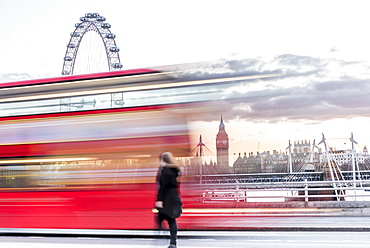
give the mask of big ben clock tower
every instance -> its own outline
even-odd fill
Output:
[[[222,115],[219,127],[219,131],[216,137],[216,141],[217,159],[217,166],[220,167],[222,166],[227,167],[229,166],[229,140],[228,135],[225,130],[225,124],[224,126]]]

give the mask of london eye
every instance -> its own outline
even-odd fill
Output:
[[[75,24],[75,30],[70,35],[70,39],[65,53],[62,74],[64,76],[109,71],[122,70],[122,65],[120,62],[119,52],[120,50],[117,46],[115,41],[116,35],[110,31],[111,25],[105,22],[106,18],[96,13],[87,13],[86,15],[80,18],[80,22]]]

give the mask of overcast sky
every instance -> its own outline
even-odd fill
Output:
[[[0,0],[0,20],[3,28],[0,37],[0,82],[59,76],[61,72],[67,44],[74,26],[85,13],[94,12],[106,17],[120,49],[121,62],[125,69],[202,62],[202,66],[196,69],[197,75],[278,72],[287,76],[263,81],[245,82],[245,89],[228,90],[228,96],[239,97],[233,101],[225,101],[223,112],[226,128],[232,141],[231,153],[280,149],[284,150],[289,140],[320,139],[323,132],[333,139],[350,137],[352,131],[361,146],[370,144],[369,125],[369,93],[370,39],[369,30],[370,18],[367,1],[273,1],[239,1],[195,0],[180,1],[68,0]],[[219,116],[213,116],[203,120],[207,130],[203,135],[210,148],[214,150],[214,141],[218,128]],[[349,146],[349,141],[339,141],[343,145]]]

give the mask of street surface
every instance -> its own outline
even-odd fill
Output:
[[[201,247],[206,248],[227,248],[231,247],[254,248],[298,247],[303,248],[355,248],[370,247],[370,217],[256,217],[240,218],[246,228],[244,231],[239,230],[221,231],[190,231],[180,230],[178,234],[179,238],[178,243],[179,248]],[[112,248],[151,248],[160,247],[167,248],[169,242],[168,237],[168,231],[140,230],[101,230],[79,229],[22,229],[0,228],[0,247],[13,248],[23,247],[28,248]],[[234,218],[229,224],[237,225]]]
[[[209,236],[180,237],[178,243],[179,248],[201,247],[206,248],[226,248],[233,247],[254,248],[287,247],[314,248],[312,247],[327,248],[331,247],[340,248],[353,248],[370,247],[370,232],[265,232],[260,232],[248,231],[246,232],[226,232],[221,235],[222,236],[208,232]],[[11,237],[0,237],[0,247],[17,248],[23,247],[32,248],[103,248],[150,248],[161,247],[166,248],[168,244],[168,240],[164,238],[120,238],[62,237]]]

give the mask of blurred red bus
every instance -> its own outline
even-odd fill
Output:
[[[161,95],[169,93],[154,91],[168,86],[175,81],[165,73],[159,71],[144,69],[133,70],[7,83],[0,84],[0,107],[2,111],[0,119],[0,213],[0,228],[81,228],[104,229],[150,229],[154,227],[152,208],[156,191],[155,178],[158,166],[158,155],[165,151],[171,151],[176,157],[185,157],[189,155],[190,147],[186,116],[183,104],[171,102]],[[163,101],[158,101],[159,96]]]

